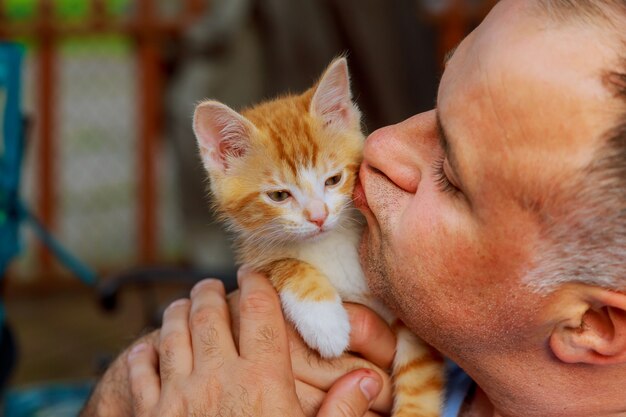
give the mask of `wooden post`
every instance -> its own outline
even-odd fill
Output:
[[[108,16],[106,8],[107,0],[88,0],[90,7],[89,18],[76,22],[68,23],[55,20],[53,7],[55,0],[37,0],[37,12],[34,19],[27,21],[9,21],[6,16],[6,2],[0,0],[0,38],[9,40],[19,37],[32,39],[35,46],[35,79],[38,84],[35,89],[38,136],[36,147],[36,211],[47,228],[54,230],[57,217],[56,205],[58,182],[57,103],[59,94],[57,77],[58,55],[58,45],[62,38],[106,33],[121,34],[136,40],[138,125],[137,136],[137,235],[138,262],[146,264],[158,261],[157,206],[157,179],[156,154],[161,126],[163,69],[160,51],[164,39],[169,38],[175,39],[206,9],[208,0],[184,0],[184,7],[174,19],[164,19],[157,15],[155,0],[132,0],[137,7],[131,19]],[[42,248],[37,248],[40,270],[38,276],[42,278],[34,284],[38,287],[47,285],[60,286],[58,270],[51,270],[51,255]]]
[[[106,6],[104,0],[90,0],[90,21],[94,31],[105,30],[107,23],[107,19]]]
[[[188,0],[185,2],[186,8],[185,12],[183,12],[183,16],[185,14],[189,17],[197,17],[198,14],[202,13],[203,9],[204,9],[205,5],[203,0]]]
[[[4,38],[6,35],[5,31],[3,27],[6,23],[8,20],[6,14],[5,6],[4,2],[0,2],[0,38]]]
[[[48,229],[54,229],[56,221],[56,207],[55,203],[56,191],[56,129],[56,116],[55,107],[56,91],[55,86],[57,65],[56,54],[56,35],[52,22],[53,17],[52,2],[48,0],[39,0],[38,7],[37,29],[38,33],[37,67],[38,71],[37,78],[39,83],[38,92],[39,134],[40,142],[38,148],[38,212],[41,220]],[[41,245],[38,252],[43,270],[48,270],[51,265],[51,257],[49,252]]]
[[[161,77],[159,65],[160,61],[157,35],[154,31],[155,27],[155,13],[153,2],[149,0],[137,0],[138,8],[137,12],[138,26],[137,39],[138,45],[138,93],[141,116],[139,127],[138,168],[139,181],[137,185],[139,189],[138,220],[139,253],[140,261],[145,264],[153,263],[156,259],[157,248],[156,211],[155,157],[156,151],[161,99]]]

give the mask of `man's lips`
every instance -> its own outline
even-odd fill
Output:
[[[360,173],[356,180],[355,186],[353,192],[353,199],[355,207],[360,210],[369,209],[367,202],[365,192],[360,179]]]

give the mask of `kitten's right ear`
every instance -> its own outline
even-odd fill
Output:
[[[193,128],[198,144],[203,164],[208,171],[218,170],[222,172],[228,168],[231,159],[243,156],[249,147],[249,140],[256,127],[251,122],[229,107],[217,101],[209,100],[200,103],[195,109],[193,121]]]
[[[359,127],[360,113],[357,107],[352,101],[352,96],[350,86],[350,80],[346,57],[341,57],[333,61],[325,71],[317,86],[311,101],[310,111],[313,116],[322,120],[325,126],[337,126],[341,128],[347,128],[353,126]]]

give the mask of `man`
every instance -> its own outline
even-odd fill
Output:
[[[372,288],[414,332],[462,367],[477,385],[461,392],[461,410],[446,409],[447,415],[478,416],[626,416],[626,231],[626,4],[620,0],[501,0],[482,24],[460,44],[447,63],[438,93],[437,108],[376,132],[368,138],[356,196],[365,198],[361,208],[369,224],[362,241],[362,261]],[[353,321],[367,320],[368,325],[354,327],[351,347],[373,363],[369,368],[337,376],[337,369],[356,369],[365,365],[353,356],[329,366],[297,358],[304,356],[295,341],[289,346],[276,295],[260,276],[247,272],[241,274],[240,317],[234,316],[234,328],[239,330],[239,355],[233,344],[223,289],[209,281],[193,289],[191,300],[177,303],[166,312],[158,357],[145,342],[129,358],[137,415],[183,415],[204,410],[205,414],[302,415],[319,407],[319,415],[367,415],[369,406],[381,414],[389,411],[389,387],[384,370],[393,354],[393,336],[375,317],[351,306]],[[111,389],[115,373],[126,382],[125,367],[118,363],[97,389],[85,414],[116,398],[128,399],[127,391],[117,396]],[[296,394],[318,398],[314,405],[296,400]],[[376,343],[363,343],[362,334],[374,335]]]

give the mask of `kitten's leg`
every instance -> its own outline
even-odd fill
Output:
[[[398,323],[394,327],[397,337],[397,346],[394,360],[392,377],[394,381],[394,407],[392,417],[440,417],[444,391],[444,364],[442,359],[430,348],[402,324]]]
[[[295,259],[284,259],[271,263],[264,271],[269,277],[280,296],[285,315],[294,325],[308,346],[318,351],[322,357],[328,358],[340,356],[347,348],[349,343],[350,326],[348,317],[337,292],[325,275],[308,263]]]

